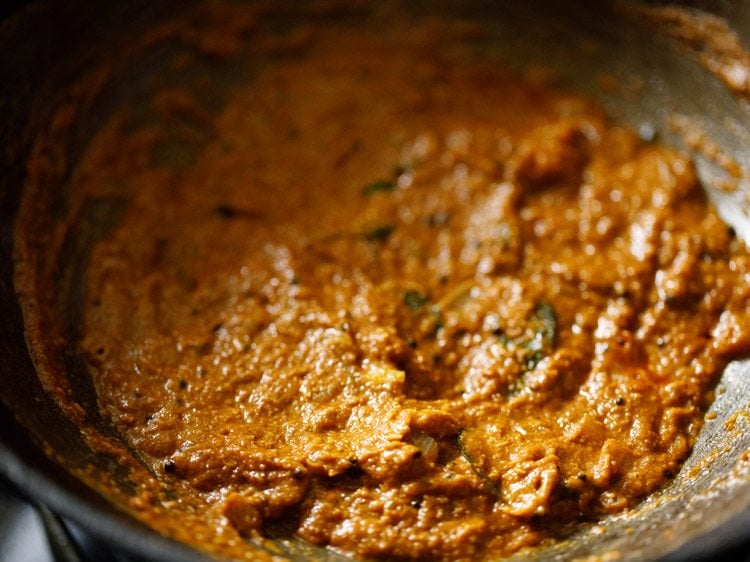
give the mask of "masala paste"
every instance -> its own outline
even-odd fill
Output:
[[[688,155],[641,139],[582,96],[504,70],[493,58],[463,46],[447,22],[425,20],[404,31],[342,25],[301,27],[280,38],[258,30],[251,56],[271,60],[232,92],[218,111],[187,90],[155,91],[153,102],[160,126],[131,124],[125,107],[87,148],[73,180],[86,187],[119,184],[131,196],[125,216],[93,252],[87,271],[82,347],[93,376],[101,411],[163,483],[176,510],[193,513],[184,535],[233,537],[233,551],[262,536],[291,536],[370,558],[451,560],[499,557],[564,536],[582,522],[630,508],[672,477],[691,450],[717,376],[730,359],[749,350],[750,261],[744,248],[708,203]],[[174,135],[198,139],[194,155],[164,155],[164,141]],[[223,552],[209,537],[206,548]]]

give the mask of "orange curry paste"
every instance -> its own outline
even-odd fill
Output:
[[[233,555],[244,540],[282,533],[370,558],[454,560],[498,557],[561,537],[581,522],[629,508],[675,474],[692,447],[717,376],[730,359],[749,350],[750,261],[744,248],[707,202],[688,155],[648,142],[610,120],[591,101],[541,82],[525,80],[446,34],[447,24],[428,20],[406,32],[347,25],[301,27],[281,40],[258,32],[252,57],[280,60],[260,67],[248,82],[234,85],[221,109],[206,108],[198,95],[174,90],[155,92],[154,105],[163,116],[186,115],[206,133],[195,155],[172,166],[159,147],[174,132],[167,117],[153,127],[129,125],[126,107],[95,137],[80,162],[75,180],[85,187],[120,182],[132,193],[125,216],[94,250],[87,269],[82,345],[103,413],[171,494],[175,509],[193,513],[189,535],[235,537]]]

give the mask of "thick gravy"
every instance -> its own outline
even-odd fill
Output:
[[[411,29],[304,25],[282,35],[251,30],[253,56],[271,61],[215,111],[194,94],[171,89],[153,94],[162,125],[137,128],[124,108],[87,149],[74,179],[85,188],[120,182],[133,193],[123,220],[95,249],[87,270],[81,345],[92,374],[102,411],[157,477],[152,494],[133,509],[158,529],[163,527],[152,506],[170,504],[185,523],[181,538],[218,553],[244,556],[243,539],[289,535],[370,558],[463,560],[502,556],[561,537],[584,521],[627,509],[672,478],[692,447],[715,380],[728,361],[750,349],[750,262],[746,250],[707,202],[688,156],[642,139],[578,95],[498,67],[493,58],[463,46],[461,37],[481,33],[481,28],[453,29],[448,21],[426,20]],[[191,157],[163,153],[173,135],[197,135],[199,148]]]

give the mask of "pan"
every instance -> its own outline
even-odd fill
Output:
[[[151,560],[209,560],[209,556],[155,532],[131,515],[126,507],[133,491],[121,459],[94,449],[80,431],[80,421],[115,440],[116,432],[97,414],[96,397],[83,360],[76,352],[82,298],[82,272],[96,243],[118,222],[128,199],[112,197],[75,203],[69,189],[71,171],[86,145],[121,104],[141,105],[155,79],[167,84],[190,84],[192,77],[171,63],[188,47],[178,41],[138,42],[143,33],[195,8],[195,3],[133,1],[96,4],[81,2],[33,2],[7,16],[0,27],[0,143],[0,359],[0,471],[26,494],[121,551]],[[737,190],[707,188],[723,219],[746,241],[750,241],[746,183],[742,171],[750,168],[750,156],[744,148],[750,144],[750,56],[743,49],[743,40],[750,41],[750,8],[734,2],[696,2],[675,6],[631,2],[609,3],[503,2],[415,2],[409,8],[416,14],[439,13],[458,20],[490,22],[493,44],[511,68],[542,68],[566,87],[597,99],[613,117],[666,144],[691,151],[705,186],[722,185],[731,179]],[[523,559],[567,560],[597,556],[620,560],[709,560],[730,552],[746,555],[750,539],[750,430],[746,413],[750,402],[750,362],[734,361],[723,372],[707,422],[689,458],[673,482],[633,510],[581,528],[559,543],[524,555]],[[30,313],[16,280],[19,273],[14,257],[16,217],[30,172],[26,164],[37,138],[52,131],[65,166],[47,170],[30,244],[34,251],[31,275],[54,279],[55,292],[36,303],[35,318],[51,331],[61,329],[65,337],[54,360],[64,367],[69,389],[64,399],[49,384],[26,336]],[[208,61],[200,70],[210,81],[217,105],[233,84],[253,79],[247,68]],[[276,540],[272,549],[291,560],[346,560],[345,556],[288,538]],[[315,25],[325,25],[327,18],[360,18],[369,11],[367,3],[355,3],[343,10],[315,10]],[[279,25],[304,13],[303,4],[278,2]],[[112,59],[105,79],[81,90],[81,78]],[[76,119],[62,127],[50,120],[65,104],[75,108]],[[67,228],[62,244],[50,244],[49,232]]]

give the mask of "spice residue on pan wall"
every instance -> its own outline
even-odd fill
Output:
[[[655,26],[655,30],[673,38],[699,61],[708,70],[724,82],[732,91],[743,96],[750,96],[750,55],[744,47],[738,35],[725,19],[703,11],[682,6],[650,6],[639,3],[622,3],[623,10],[641,16]]]

